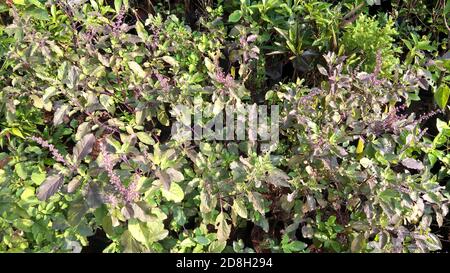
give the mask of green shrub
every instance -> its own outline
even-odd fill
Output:
[[[0,44],[7,63],[0,74],[0,241],[0,252],[77,252],[98,229],[102,229],[110,241],[104,252],[419,252],[437,251],[443,247],[433,225],[443,228],[448,213],[449,193],[441,184],[448,176],[448,122],[438,120],[438,136],[427,135],[423,123],[437,112],[418,117],[414,113],[402,114],[417,97],[426,80],[420,62],[392,73],[400,63],[395,40],[397,34],[392,19],[382,22],[363,14],[339,36],[340,14],[319,15],[329,7],[340,10],[341,6],[319,1],[309,1],[303,6],[296,2],[265,1],[252,4],[247,1],[223,21],[220,17],[226,13],[221,6],[209,8],[210,13],[199,20],[197,28],[191,27],[173,14],[155,13],[145,20],[129,21],[132,14],[119,0],[113,8],[102,1],[89,1],[78,6],[24,1],[25,5],[8,8],[13,21],[0,31]],[[230,105],[237,113],[257,104],[280,107],[279,142],[267,145],[251,139],[235,141],[189,141],[168,132],[173,124],[190,124],[177,107],[186,106],[192,115],[197,110],[203,110],[202,126]],[[265,81],[264,65],[270,61],[262,47],[273,42],[294,50],[281,58],[284,63],[303,58],[306,51],[320,48],[316,53],[325,66],[308,64],[315,85],[296,74],[296,80],[272,85]],[[287,10],[291,20],[305,11],[318,26],[282,25]],[[322,56],[317,52],[332,50],[331,38],[344,49],[338,53],[330,52]],[[305,27],[308,35],[301,37],[298,27]],[[254,245],[244,244],[250,236]],[[438,172],[433,170],[437,163],[442,166]],[[317,31],[325,33],[316,39]]]
[[[360,15],[355,22],[346,26],[342,38],[342,43],[346,55],[351,56],[349,55],[355,56],[355,62],[359,64],[362,63],[362,69],[365,71],[373,71],[376,65],[376,54],[379,49],[381,52],[381,56],[383,60],[382,73],[383,76],[389,76],[399,64],[398,53],[401,51],[396,46],[394,42],[397,35],[398,34],[394,27],[394,21],[390,18],[381,23],[382,20],[373,18],[366,15]]]

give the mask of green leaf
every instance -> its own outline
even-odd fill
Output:
[[[72,226],[76,226],[81,222],[82,218],[86,213],[88,211],[88,207],[83,199],[79,199],[76,201],[71,203],[68,210],[67,215],[67,219],[68,223]]]
[[[145,132],[139,132],[135,134],[142,143],[149,145],[154,145],[155,143],[154,139],[151,137],[149,133]]]
[[[27,0],[29,3],[35,5],[35,6],[40,8],[45,9],[45,5],[44,4],[39,1],[41,0]]]
[[[154,221],[148,222],[145,224],[136,219],[130,219],[128,223],[128,229],[132,236],[138,241],[148,247],[154,242],[161,240],[168,236],[168,231],[164,229],[164,225],[162,222]]]
[[[44,92],[43,98],[42,98],[44,102],[45,103],[50,101],[50,98],[57,94],[57,89],[55,87],[51,86],[51,87],[46,88]],[[65,66],[68,64],[64,63],[63,63],[61,67],[63,67],[65,70],[66,68]],[[60,73],[59,70],[58,73]],[[63,73],[62,71],[61,73]]]
[[[213,72],[215,70],[215,66],[213,62],[212,62],[210,58],[206,57],[204,60],[205,65],[207,69],[209,72]]]
[[[46,176],[46,173],[44,172],[33,172],[31,176],[31,180],[37,185],[43,184],[41,183],[45,180]]]
[[[215,116],[219,114],[224,108],[225,104],[222,98],[219,97],[214,103],[213,109],[213,113]]]
[[[288,249],[293,252],[298,252],[302,251],[307,248],[307,245],[304,243],[300,241],[293,241],[288,244]]]
[[[357,154],[361,154],[363,152],[364,148],[364,140],[361,138],[359,138],[356,151]]]
[[[158,111],[157,116],[158,120],[160,121],[162,125],[167,126],[169,126],[170,122],[166,112],[164,109],[160,108]]]
[[[447,15],[450,11],[450,1],[447,1],[445,6],[444,9],[444,14]]]
[[[195,241],[199,244],[203,246],[205,246],[209,244],[210,242],[210,241],[207,237],[203,236],[197,236],[196,238],[195,236]]]
[[[428,159],[430,162],[431,167],[434,166],[435,163],[437,162],[438,158],[434,153],[429,153],[427,154],[428,158]]]
[[[145,233],[147,233],[146,226],[136,219],[130,219],[128,222],[128,231],[130,232],[134,239],[135,239],[139,242],[145,245],[147,244]]]
[[[450,93],[450,89],[449,88],[446,84],[442,84],[437,90],[434,95],[434,97],[437,103],[441,109],[445,109],[445,108],[447,104]]]
[[[162,58],[165,62],[169,64],[173,67],[178,67],[179,65],[179,64],[173,57],[169,56],[163,56]]]
[[[42,109],[44,106],[44,102],[42,98],[35,95],[31,95],[30,97],[33,101],[33,106],[37,108]]]
[[[222,212],[217,216],[216,220],[217,234],[217,239],[220,241],[226,241],[229,237],[231,230],[231,225],[228,224],[226,220],[226,214],[223,212]]]
[[[16,5],[25,5],[25,0],[13,0],[13,3]]]
[[[30,232],[32,227],[34,223],[32,220],[26,219],[14,219],[13,222],[14,227],[15,227],[20,230],[22,230],[26,232]]]
[[[16,128],[12,128],[11,131],[12,134],[19,137],[23,139],[25,138],[20,129]]]
[[[25,201],[29,201],[33,199],[35,199],[35,188],[33,187],[26,187],[22,193],[20,197],[21,199]]]
[[[208,252],[215,253],[220,253],[225,249],[226,245],[226,241],[215,241],[211,243],[208,248]]]
[[[248,214],[247,209],[244,203],[241,199],[235,199],[232,207],[235,212],[241,217],[245,219],[247,219]]]
[[[442,132],[446,130],[450,130],[450,125],[449,127],[448,123],[443,121],[438,118],[437,118],[436,122],[436,126],[439,132]]]
[[[379,194],[379,197],[385,201],[388,202],[392,199],[394,199],[398,197],[399,193],[396,191],[391,189],[387,189],[385,190]]]
[[[140,78],[144,78],[146,75],[145,71],[142,68],[139,64],[133,61],[130,61],[129,63],[128,61],[128,65],[135,75],[136,75]]]
[[[372,165],[372,160],[371,160],[368,158],[364,157],[360,159],[360,164],[365,168],[367,168]]]
[[[109,96],[105,94],[101,94],[99,98],[99,100],[101,104],[109,113],[114,114],[116,109],[115,107],[115,103],[113,97]]]
[[[141,109],[136,109],[135,111],[135,115],[136,125],[141,126],[143,123],[145,119],[145,114],[144,116],[145,110],[146,109],[139,110]]]
[[[136,29],[138,36],[139,37],[145,42],[148,38],[148,34],[143,24],[139,21],[137,21],[136,24]]]
[[[95,11],[99,11],[99,7],[96,0],[90,0],[90,2]]]
[[[0,4],[0,13],[6,12],[10,9],[9,8],[6,4]]]
[[[120,0],[115,0],[114,2],[114,6],[117,13],[119,13],[122,7],[122,2],[124,1]]]
[[[148,243],[152,243],[158,241],[159,241],[167,237],[169,233],[167,229],[166,231],[164,228],[164,224],[161,222],[153,221],[147,223],[148,230],[148,234],[147,239]]]
[[[259,226],[267,233],[269,232],[269,224],[268,219],[264,216],[260,216],[262,217],[259,217],[258,221],[255,222],[255,224]]]
[[[235,10],[234,12],[229,15],[228,22],[235,23],[239,21],[241,19],[242,15],[242,11],[240,10]]]
[[[22,179],[25,180],[27,177],[28,176],[23,163],[19,163],[15,165],[15,171],[18,176]]]
[[[182,188],[176,183],[171,183],[170,188],[170,190],[166,190],[165,188],[162,188],[162,194],[166,199],[170,201],[175,201],[173,202],[177,203],[181,202],[184,198],[184,193]]]
[[[25,14],[30,16],[36,19],[41,20],[49,20],[50,18],[49,14],[48,14],[47,10],[40,8],[34,7],[30,7],[25,10]]]

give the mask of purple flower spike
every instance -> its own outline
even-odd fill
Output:
[[[124,202],[129,203],[133,201],[138,197],[138,193],[135,191],[137,182],[136,178],[131,185],[127,188],[123,185],[121,181],[119,176],[114,172],[114,164],[109,153],[107,152],[104,144],[100,142],[100,147],[103,158],[104,169],[106,170],[111,183]]]
[[[48,141],[45,140],[39,137],[33,136],[34,137],[30,137],[30,139],[41,145],[43,148],[47,148],[52,154],[56,161],[60,162],[66,165],[69,165],[64,158],[54,146],[53,144],[49,144]]]

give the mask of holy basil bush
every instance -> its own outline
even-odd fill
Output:
[[[239,5],[204,7],[205,12],[195,25],[189,27],[179,15],[156,13],[161,6],[153,7],[152,13],[141,17],[130,8],[134,1],[117,1],[111,6],[105,1],[26,1],[0,3],[0,16],[9,18],[0,28],[0,243],[0,252],[79,252],[98,228],[103,230],[109,242],[104,252],[424,252],[440,250],[442,246],[439,233],[445,224],[450,198],[446,183],[450,158],[447,153],[450,128],[448,121],[437,119],[437,135],[428,134],[424,123],[447,110],[446,58],[427,65],[411,51],[407,65],[401,65],[400,46],[394,44],[397,33],[393,20],[365,14],[352,20],[364,5],[356,6],[362,1],[346,1],[335,5],[320,1],[268,1],[256,4],[241,0]],[[255,141],[186,141],[169,134],[172,124],[185,122],[176,110],[179,104],[191,109],[201,104],[204,117],[209,118],[231,106],[257,105],[279,105],[279,142],[266,151]],[[437,101],[442,110],[432,110],[421,116],[409,111],[412,102],[419,100],[419,92],[426,92],[429,85],[436,89]],[[290,64],[294,72],[290,74],[274,68],[284,62]]]

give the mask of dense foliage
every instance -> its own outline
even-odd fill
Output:
[[[296,0],[170,1],[74,0],[70,1],[8,0],[0,5],[0,252],[85,252],[100,239],[103,252],[425,252],[447,250],[450,237],[448,212],[450,201],[450,169],[448,108],[450,56],[448,52],[450,4],[445,1],[383,1],[381,6],[372,1],[349,0],[343,1]],[[202,108],[204,124],[228,107],[241,111],[248,106],[266,105],[279,107],[279,142],[266,144],[251,137],[243,141],[189,140],[171,134],[172,124],[191,124],[178,110],[179,104],[189,109]],[[249,128],[248,135],[260,135]]]

